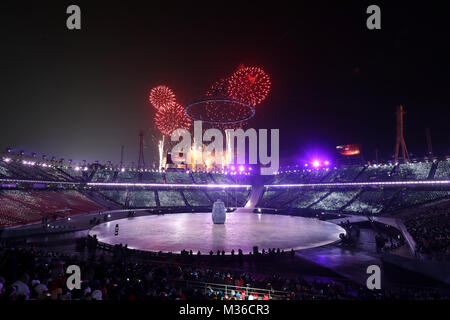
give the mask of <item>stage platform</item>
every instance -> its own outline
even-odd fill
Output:
[[[99,241],[110,244],[127,244],[129,248],[158,252],[157,251],[178,253],[184,250],[191,250],[196,254],[198,250],[203,254],[207,254],[211,251],[224,250],[227,255],[234,249],[237,255],[238,249],[242,249],[244,254],[251,252],[254,246],[258,246],[259,250],[273,248],[288,250],[298,250],[317,247],[329,244],[339,240],[339,234],[346,233],[344,229],[333,223],[307,218],[266,214],[257,214],[238,210],[232,213],[227,213],[227,222],[223,225],[214,225],[211,218],[211,213],[184,213],[144,216],[121,219],[101,224],[89,230],[89,235],[97,235]],[[115,235],[115,225],[119,224],[119,235]]]

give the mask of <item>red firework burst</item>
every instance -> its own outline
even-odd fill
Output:
[[[270,90],[271,82],[269,77],[261,68],[255,67],[241,67],[229,78],[228,85],[228,95],[233,99],[248,103],[255,106],[263,101],[267,96]]]
[[[176,100],[174,92],[168,87],[164,85],[160,85],[151,89],[150,93],[149,98],[150,103],[157,109],[166,108],[168,108],[176,104]]]
[[[191,119],[184,113],[184,108],[180,104],[176,103],[171,106],[166,108],[159,108],[154,118],[155,124],[160,131],[164,135],[169,136],[177,129],[184,129],[188,130],[192,123]]]
[[[231,121],[244,118],[249,115],[250,110],[242,105],[234,103],[220,102],[210,102],[206,104],[206,115],[207,119],[211,121],[224,122]],[[231,99],[228,93],[229,78],[225,78],[216,82],[206,93],[206,97],[211,98],[220,98]],[[223,129],[228,129],[239,128],[243,126],[243,123],[235,123],[233,124],[216,124],[217,127],[221,127]]]

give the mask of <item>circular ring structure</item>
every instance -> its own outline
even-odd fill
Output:
[[[254,106],[244,102],[236,100],[224,98],[210,98],[212,99],[207,99],[196,101],[191,103],[185,107],[185,113],[188,117],[194,121],[201,121],[206,123],[215,124],[227,125],[228,124],[235,124],[247,121],[251,119],[255,115],[256,111]],[[207,104],[209,103],[229,103],[242,106],[249,109],[250,113],[248,116],[242,117],[238,119],[232,120],[219,120],[203,119],[196,116],[189,112],[192,107],[203,104]]]

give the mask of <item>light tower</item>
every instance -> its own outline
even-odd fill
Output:
[[[138,170],[141,169],[143,169],[145,166],[144,153],[144,130],[141,130],[139,134],[140,141],[139,146],[139,151],[138,166]]]
[[[404,122],[403,120],[403,116],[405,113],[403,110],[403,106],[401,105],[397,107],[397,113],[396,111],[397,119],[397,132],[396,141],[395,156],[395,160],[396,164],[398,162],[399,150],[400,146],[401,146],[404,163],[409,161],[409,157],[403,133],[403,127]]]

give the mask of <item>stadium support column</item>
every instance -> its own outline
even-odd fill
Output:
[[[409,157],[405,142],[403,133],[403,129],[404,125],[403,116],[405,113],[403,110],[403,106],[401,105],[397,107],[397,113],[396,111],[397,119],[397,133],[396,140],[395,157],[395,161],[397,164],[398,160],[400,145],[402,149],[402,153],[404,162],[408,162],[409,161]]]

